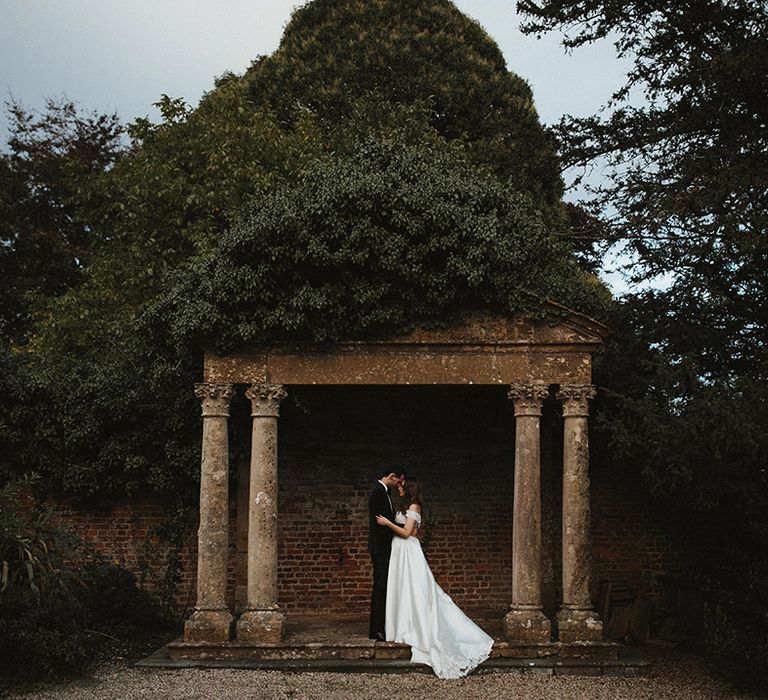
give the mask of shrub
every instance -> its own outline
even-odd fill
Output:
[[[0,676],[20,683],[81,673],[94,663],[116,652],[123,654],[145,653],[162,635],[170,633],[174,623],[163,614],[159,605],[146,592],[139,589],[131,573],[86,551],[74,535],[55,523],[55,512],[24,495],[34,479],[9,483],[0,490],[0,553],[3,575],[2,589],[0,593]]]

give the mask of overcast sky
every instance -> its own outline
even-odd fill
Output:
[[[5,103],[12,97],[31,109],[42,109],[47,97],[67,96],[89,111],[116,112],[124,122],[140,116],[158,117],[153,104],[163,94],[183,98],[194,106],[204,92],[211,89],[215,78],[227,71],[242,73],[256,56],[274,52],[293,9],[304,3],[291,0],[0,0],[0,87]],[[627,66],[617,60],[610,43],[583,48],[570,56],[565,55],[555,35],[539,40],[521,35],[514,0],[454,0],[464,13],[479,21],[502,50],[509,68],[530,82],[542,122],[555,123],[563,114],[582,115],[594,113],[623,81]],[[6,145],[8,122],[4,110],[0,122],[0,144]]]
[[[203,92],[212,88],[214,78],[229,70],[241,74],[257,55],[273,53],[293,9],[303,3],[281,0],[0,0],[0,89],[6,99],[14,97],[30,108],[42,108],[46,97],[65,95],[90,110],[117,111],[123,121],[146,115],[157,115],[151,105],[164,93],[195,104]],[[541,119],[550,124],[564,114],[591,114],[621,82],[624,70],[608,44],[581,50],[571,57],[564,55],[554,36],[538,40],[520,35],[514,0],[457,0],[458,8],[479,21],[502,49],[509,68],[530,81]],[[3,143],[7,134],[7,120],[3,116]]]

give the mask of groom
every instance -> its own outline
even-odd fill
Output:
[[[369,494],[368,505],[369,528],[368,541],[368,550],[371,556],[373,568],[373,583],[371,599],[369,638],[385,642],[385,620],[387,581],[392,538],[393,534],[391,530],[376,523],[376,515],[383,515],[390,520],[394,521],[394,511],[392,501],[393,492],[397,495],[397,487],[405,481],[404,473],[391,471],[383,473]]]

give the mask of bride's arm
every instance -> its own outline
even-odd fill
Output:
[[[415,534],[416,528],[416,522],[413,518],[406,517],[406,521],[405,526],[399,526],[383,516],[379,515],[376,518],[377,524],[385,526],[392,530],[398,536],[405,539]],[[413,504],[408,508],[417,512],[420,512],[420,506]]]
[[[407,538],[414,534],[415,528],[415,521],[409,518],[406,521],[405,526],[400,526],[392,522],[384,516],[378,515],[376,518],[378,524],[383,525],[387,527],[400,537]]]

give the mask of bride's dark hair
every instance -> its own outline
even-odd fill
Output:
[[[405,494],[404,495],[404,500],[407,506],[408,506],[414,503],[422,506],[421,486],[419,482],[415,480],[407,479],[404,485]]]

